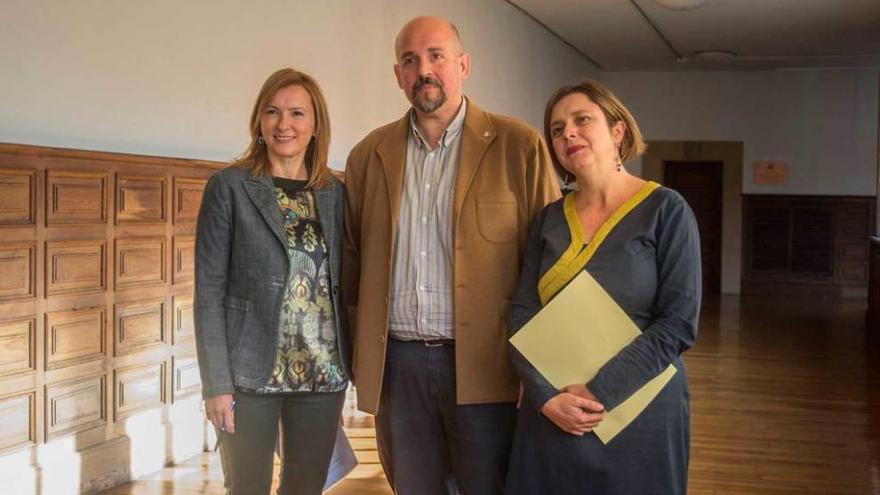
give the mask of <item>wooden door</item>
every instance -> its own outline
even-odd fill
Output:
[[[721,269],[723,171],[722,162],[665,161],[664,166],[664,185],[679,192],[686,200],[696,216],[701,242],[703,293],[712,294],[720,293]]]

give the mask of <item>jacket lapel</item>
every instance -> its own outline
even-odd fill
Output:
[[[396,227],[403,186],[406,157],[406,149],[409,126],[409,111],[404,117],[395,123],[393,128],[376,148],[385,173],[391,216],[392,234],[396,233]]]
[[[268,175],[264,174],[258,177],[250,177],[244,184],[246,192],[269,227],[283,246],[287,246],[287,236],[283,228],[274,188]]]
[[[483,157],[491,143],[498,134],[485,112],[470,100],[468,100],[463,130],[462,131],[460,155],[454,193],[454,225],[457,225],[463,204],[474,178],[482,162]]]

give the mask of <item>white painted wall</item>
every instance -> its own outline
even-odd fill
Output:
[[[648,140],[742,141],[744,146],[743,189],[745,193],[776,194],[873,195],[877,194],[878,94],[880,87],[880,72],[876,69],[853,70],[729,72],[603,73],[601,78],[623,101],[635,115]],[[752,163],[756,160],[787,160],[789,164],[788,184],[775,186],[754,185]]]
[[[517,116],[540,128],[545,100],[557,86],[596,73],[592,65],[503,0],[452,0],[438,3],[427,0],[251,0],[153,0],[146,2],[93,0],[3,0],[0,6],[3,28],[0,32],[0,141],[153,155],[228,160],[242,152],[247,142],[247,122],[256,93],[266,77],[279,67],[290,66],[312,74],[322,85],[330,106],[333,135],[330,165],[341,169],[351,146],[371,129],[399,117],[409,107],[393,76],[393,40],[404,21],[419,14],[445,15],[458,25],[466,48],[472,55],[472,74],[465,91],[487,110]]]
[[[597,73],[589,63],[502,0],[456,0],[439,3],[426,0],[254,0],[111,2],[99,0],[2,0],[0,18],[7,20],[0,32],[0,141],[168,156],[228,160],[240,153],[247,142],[246,122],[257,90],[267,75],[279,67],[292,66],[313,74],[324,87],[330,106],[334,137],[331,149],[331,165],[341,169],[350,146],[371,129],[402,115],[408,104],[393,78],[393,39],[402,24],[417,14],[436,13],[456,21],[473,59],[473,72],[465,91],[487,109],[520,117],[540,128],[544,102],[555,87]],[[877,183],[878,69],[832,71],[624,73],[605,73],[600,76],[635,113],[649,140],[728,140],[744,142],[744,193],[874,195]],[[751,163],[760,159],[784,159],[790,163],[789,183],[783,186],[754,186]],[[639,162],[629,167],[638,173]]]

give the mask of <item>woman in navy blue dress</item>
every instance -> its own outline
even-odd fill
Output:
[[[524,388],[507,483],[508,494],[671,495],[686,493],[689,450],[689,390],[681,356],[696,340],[701,291],[699,235],[692,211],[679,193],[629,174],[622,164],[641,154],[645,147],[633,116],[611,92],[593,81],[559,89],[548,102],[545,114],[545,135],[552,147],[554,165],[567,181],[576,181],[577,190],[545,208],[533,221],[524,259],[520,283],[508,317],[512,336],[582,270],[586,269],[639,328],[642,333],[602,367],[595,376],[557,390],[512,347],[512,358]],[[591,431],[611,411],[671,364],[677,372],[642,413],[606,445]],[[583,314],[583,326],[591,325],[590,314]]]

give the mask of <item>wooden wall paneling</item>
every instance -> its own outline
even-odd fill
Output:
[[[107,273],[106,240],[92,240],[52,241],[46,243],[46,291],[47,297],[64,294],[98,291],[105,291],[107,287]]]
[[[36,371],[36,321],[32,318],[23,320],[0,322],[0,377],[4,376]]]
[[[74,365],[93,360],[104,358],[106,354],[106,307],[96,307],[78,310],[50,312],[46,313],[45,334],[45,369],[51,370]]]
[[[870,266],[869,273],[869,291],[867,317],[866,321],[869,332],[875,336],[880,336],[880,237],[872,237],[870,242],[869,261]]]
[[[172,280],[175,285],[194,281],[195,236],[191,235],[175,235],[173,238],[173,269]]]
[[[0,462],[9,455],[30,457],[34,470],[47,469],[36,452],[26,449],[73,434],[80,464],[50,468],[76,470],[82,477],[81,489],[122,481],[130,473],[129,456],[108,457],[107,453],[121,451],[127,431],[114,422],[146,409],[161,408],[176,398],[189,397],[201,390],[193,345],[192,298],[194,232],[202,194],[209,175],[226,165],[215,162],[0,144],[0,381]],[[199,451],[205,440],[194,437],[190,448]],[[204,421],[197,410],[189,422]],[[97,462],[107,469],[92,469]],[[105,475],[116,472],[112,482]]]
[[[0,438],[0,452],[27,445],[33,445],[37,442],[36,433],[36,394],[34,390],[21,394],[13,395],[0,398]]]
[[[47,441],[68,433],[85,430],[98,426],[105,425],[107,418],[105,410],[106,395],[106,375],[101,375],[78,378],[46,386],[45,436]]]
[[[197,393],[201,390],[201,384],[198,363],[195,355],[188,355],[184,356],[175,356],[172,361],[173,375],[173,398],[175,401],[187,396]]]
[[[840,297],[865,297],[868,277],[868,238],[875,214],[873,202],[867,197],[745,195],[744,204],[744,256],[743,293],[766,293],[799,288],[810,294]]]
[[[108,202],[108,173],[100,171],[90,172],[48,170],[46,176],[46,222],[47,226],[69,224],[103,224],[107,222]]]
[[[194,304],[192,295],[175,295],[173,298],[173,343],[176,345],[194,341]]]
[[[0,244],[0,302],[35,297],[36,293],[36,247],[34,243],[11,243],[9,244]]]
[[[761,204],[749,209],[749,215],[747,215],[747,223],[751,249],[746,250],[750,261],[745,265],[752,271],[786,273],[790,265],[789,239],[790,239],[791,224],[790,211],[786,208],[770,204]]]
[[[114,421],[119,421],[138,411],[161,405],[166,401],[165,373],[166,369],[166,361],[151,363],[114,370],[115,397],[114,404]]]
[[[208,180],[197,178],[189,178],[175,177],[174,182],[173,223],[176,224],[196,222],[204,188]]]
[[[792,208],[791,249],[791,261],[790,270],[794,276],[809,278],[833,278],[834,238],[833,209],[831,204],[795,206]]]
[[[166,221],[166,178],[162,176],[143,176],[123,174],[119,173],[116,179],[116,223],[150,222],[159,223]]]
[[[166,343],[165,304],[164,300],[159,300],[115,305],[114,346],[114,356],[121,356]]]
[[[35,223],[36,215],[36,194],[37,174],[35,170],[5,168],[0,170],[0,225],[26,225]]]
[[[873,222],[870,204],[862,203],[846,202],[836,206],[835,217],[838,227],[835,232],[835,242],[836,256],[839,261],[836,267],[838,279],[855,282],[866,282],[868,278],[869,243],[868,239],[872,232],[870,226]]]
[[[167,281],[166,237],[154,237],[152,238],[125,238],[116,240],[115,267],[115,286],[116,290],[146,285],[163,284]]]

